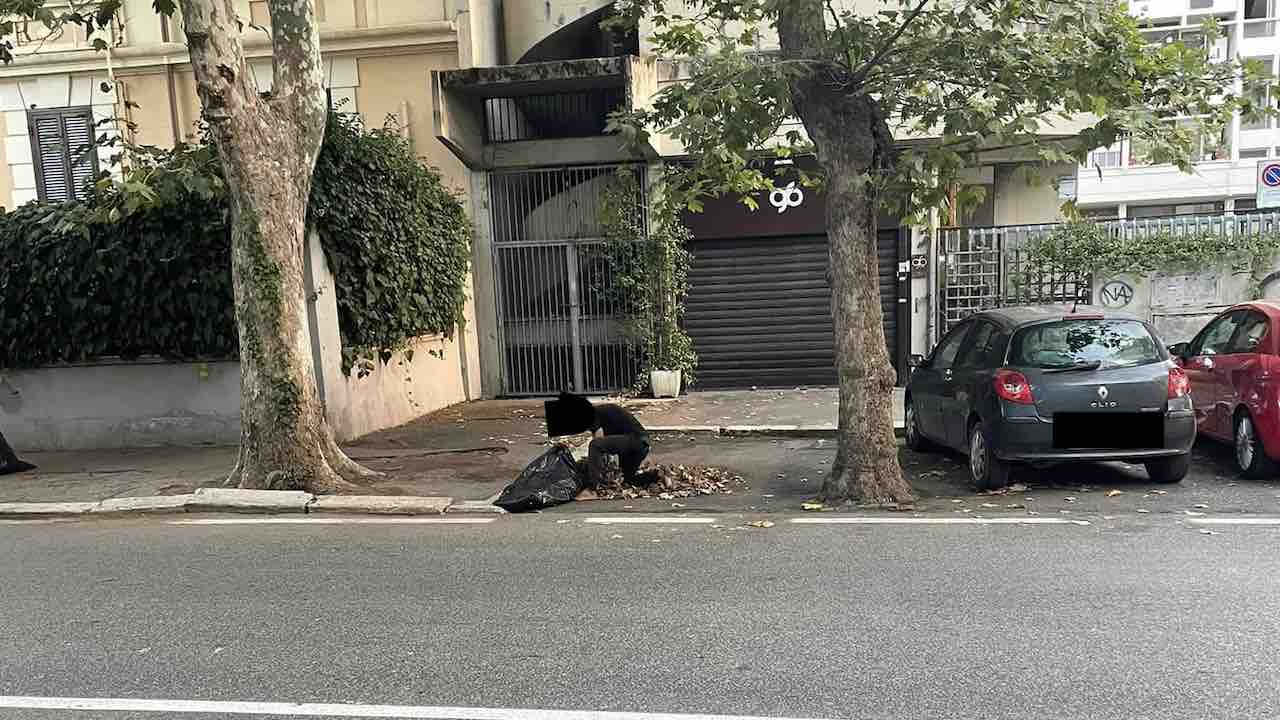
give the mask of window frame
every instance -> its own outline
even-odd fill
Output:
[[[70,196],[66,198],[55,199],[54,202],[82,200],[75,184],[73,150],[67,137],[66,119],[70,117],[84,117],[88,122],[89,135],[92,149],[88,153],[92,178],[97,178],[100,172],[99,160],[96,148],[97,124],[94,118],[92,106],[80,106],[53,108],[32,108],[27,110],[27,119],[33,166],[36,183],[37,197],[42,202],[50,202],[48,194],[44,169],[44,153],[39,140],[38,122],[43,119],[54,118],[58,119],[61,139],[64,150],[63,167]]]

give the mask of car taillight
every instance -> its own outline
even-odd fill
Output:
[[[1007,369],[1001,369],[996,372],[994,379],[994,388],[996,393],[1001,399],[1018,404],[1035,404],[1028,380],[1021,372]]]
[[[1186,397],[1190,391],[1190,381],[1185,371],[1180,367],[1170,367],[1168,375],[1168,399],[1174,399]]]

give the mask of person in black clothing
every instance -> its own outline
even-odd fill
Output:
[[[19,459],[13,449],[6,441],[2,432],[0,432],[0,475],[4,475],[27,471],[37,468],[36,466]]]
[[[634,484],[640,465],[649,454],[650,446],[647,431],[634,415],[615,404],[603,404],[594,407],[595,416],[591,429],[594,435],[598,430],[603,436],[594,438],[589,444],[588,461],[592,484],[598,487],[603,483],[606,457],[610,455],[618,456],[620,466],[627,484]]]

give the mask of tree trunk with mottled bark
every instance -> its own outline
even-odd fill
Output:
[[[269,0],[275,72],[271,96],[260,96],[244,56],[234,0],[182,0],[181,6],[187,41],[205,119],[210,125],[228,186],[232,231],[232,266],[240,350],[242,431],[239,460],[227,484],[247,488],[336,492],[374,474],[348,459],[335,442],[318,394],[306,313],[304,281],[305,223],[312,173],[322,143],[327,111],[314,0]]]
[[[894,433],[893,392],[896,376],[887,351],[880,298],[877,247],[877,219],[880,199],[870,179],[892,166],[893,138],[879,107],[872,98],[846,86],[847,78],[824,76],[825,70],[814,69],[791,79],[793,104],[814,145],[826,179],[828,228],[835,358],[839,381],[838,455],[821,491],[825,501],[851,500],[876,506],[902,506],[912,501],[911,489],[902,476]],[[791,59],[831,60],[813,55],[826,45],[823,8],[821,0],[791,0],[780,11],[778,29],[783,55]]]

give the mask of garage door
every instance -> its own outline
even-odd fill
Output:
[[[692,247],[694,254],[685,324],[699,355],[698,389],[719,389],[832,385],[836,383],[829,289],[826,280],[828,249],[826,236],[781,238],[739,238],[696,241]],[[882,231],[879,243],[882,303],[891,356],[896,360],[897,316],[896,287],[897,231]]]

